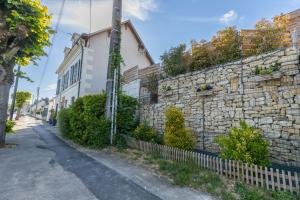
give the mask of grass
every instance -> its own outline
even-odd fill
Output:
[[[231,194],[230,191],[226,191],[225,188],[226,188],[223,182],[219,176],[207,170],[201,169],[191,162],[186,163],[166,161],[159,156],[154,154],[147,158],[147,163],[150,159],[152,163],[157,163],[160,171],[163,175],[167,176],[172,179],[174,185],[192,187],[192,188],[207,192],[223,199],[228,200],[235,200],[234,195]]]
[[[192,162],[185,163],[168,161],[161,158],[160,154],[149,154],[143,157],[145,165],[157,165],[160,172],[171,180],[174,185],[191,187],[197,190],[204,191],[209,193],[221,199],[226,200],[292,200],[296,200],[300,199],[300,197],[293,194],[287,192],[277,191],[271,191],[250,186],[243,183],[233,181],[205,169],[201,169]]]
[[[274,192],[272,191],[244,184],[245,183],[235,182],[234,180],[224,177],[202,168],[200,168],[192,162],[182,163],[184,162],[174,162],[163,159],[158,153],[151,154],[147,154],[138,150],[128,149],[122,152],[119,152],[123,157],[134,161],[136,164],[140,164],[146,167],[156,173],[164,177],[168,180],[172,182],[172,184],[184,187],[189,187],[201,191],[209,193],[219,199],[226,200],[299,200],[300,196],[297,196],[287,192],[277,191]]]

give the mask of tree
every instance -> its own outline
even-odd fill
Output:
[[[31,62],[35,63],[36,60],[41,56],[47,55],[46,54],[43,48],[50,45],[50,35],[54,33],[50,26],[50,22],[51,18],[46,7],[41,4],[40,0],[0,0],[0,147],[5,145],[5,127],[7,115],[9,92],[11,86],[14,80],[14,74],[13,69],[16,63],[22,66],[28,65]]]
[[[208,67],[209,67],[214,64],[215,64],[214,59],[214,50],[211,45],[211,44],[205,41],[206,40],[201,40],[199,43],[193,40],[191,43],[192,45],[191,57],[192,59],[191,63],[190,68],[192,71],[202,69]]]
[[[287,29],[288,18],[282,15],[281,16],[277,16],[274,18],[274,22],[269,21],[265,19],[263,19],[257,22],[255,28],[255,33],[250,39],[251,47],[247,52],[243,53],[248,56],[251,55],[256,55],[274,50],[279,48],[286,47],[290,44],[290,38]]]
[[[171,76],[176,76],[183,73],[187,72],[189,67],[190,61],[190,54],[188,53],[186,53],[186,46],[185,44],[181,44],[177,47],[172,47],[170,50],[166,52],[161,56],[162,64],[164,68],[166,75]]]
[[[219,31],[218,31],[217,35],[213,37],[211,42],[216,52],[216,61],[219,63],[223,63],[240,59],[242,55],[241,48],[242,41],[238,30],[234,27],[228,27],[224,29]]]
[[[31,96],[31,93],[29,92],[24,91],[20,91],[16,93],[16,105],[17,111],[16,120],[18,120],[20,116],[20,112],[25,103],[29,100],[30,100]]]

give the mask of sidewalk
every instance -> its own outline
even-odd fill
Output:
[[[78,177],[67,171],[59,164],[55,160],[55,153],[44,148],[43,147],[47,144],[41,140],[38,135],[33,132],[32,127],[40,125],[40,122],[23,116],[16,126],[16,134],[7,136],[7,144],[16,144],[16,147],[12,148],[6,148],[0,149],[0,200],[72,200],[98,200],[86,187]]]

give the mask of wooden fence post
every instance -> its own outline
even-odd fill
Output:
[[[282,174],[283,184],[283,188],[285,192],[286,190],[286,179],[285,172],[286,171],[282,170]]]

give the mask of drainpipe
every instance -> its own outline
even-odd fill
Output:
[[[80,41],[81,51],[81,55],[80,70],[79,75],[80,75],[79,77],[78,90],[77,98],[79,98],[80,94],[81,82],[82,73],[83,59],[84,51],[84,47],[82,43],[82,40],[77,40],[79,41],[78,42]]]

